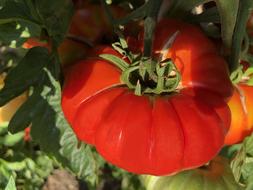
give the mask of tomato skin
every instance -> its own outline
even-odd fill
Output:
[[[72,18],[71,25],[69,29],[69,34],[70,34],[82,37],[87,39],[91,42],[96,44],[97,43],[101,43],[102,38],[105,37],[112,36],[113,32],[113,30],[110,22],[107,17],[103,8],[100,4],[96,4],[84,3],[80,8],[76,10]],[[126,11],[123,9],[119,7],[115,6],[110,6],[111,11],[112,15],[116,18],[118,18],[122,17],[126,15]]]
[[[231,126],[225,138],[225,143],[226,145],[230,145],[235,144],[240,142],[247,136],[252,133],[253,129],[253,87],[248,86],[243,84],[240,84],[235,87],[236,90],[235,90],[233,95],[229,101],[228,104],[230,108],[232,117],[231,124]]]
[[[41,41],[40,41],[36,38],[30,38],[23,44],[23,48],[28,49],[30,49],[37,46],[46,47],[48,49],[50,49],[50,47],[49,43]]]
[[[186,54],[182,53],[178,54],[177,50],[173,49],[172,53],[185,62],[186,65],[190,67],[187,75],[182,74],[182,80],[187,82],[183,82],[177,92],[167,95],[149,95],[137,96],[127,88],[122,86],[120,79],[121,71],[107,61],[95,58],[84,60],[74,65],[68,73],[65,82],[62,95],[62,106],[65,116],[71,125],[79,140],[94,145],[99,153],[108,161],[128,171],[140,174],[165,175],[200,166],[212,159],[219,151],[224,143],[224,138],[230,124],[230,111],[225,101],[228,95],[222,96],[216,86],[210,86],[210,84],[216,84],[217,81],[226,83],[229,89],[231,84],[225,77],[229,78],[226,68],[223,64],[224,62],[215,52],[212,48],[212,44],[207,40],[205,47],[210,47],[210,51],[203,51],[201,52],[213,61],[219,60],[216,66],[208,76],[213,77],[210,81],[200,77],[198,82],[194,77],[194,83],[190,83],[193,78],[190,74],[194,64],[198,64],[194,70],[201,71],[205,70],[197,67],[204,67],[202,64],[188,59]],[[99,48],[94,52],[104,52],[120,56],[112,49],[107,47],[105,50]],[[197,51],[191,40],[185,41],[189,51]],[[224,68],[227,75],[224,77],[219,77],[215,75],[222,73]],[[196,60],[203,55],[200,51],[195,57]],[[209,62],[202,58],[203,64],[209,64]],[[180,26],[180,24],[171,25],[172,28]],[[219,62],[221,68],[216,68]],[[180,45],[175,42],[176,48]]]

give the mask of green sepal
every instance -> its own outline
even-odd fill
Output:
[[[249,78],[246,83],[248,84],[246,85],[253,86],[253,68],[251,67],[249,68],[245,71],[245,72],[243,76],[247,77],[248,78]]]
[[[135,67],[130,67],[122,72],[121,77],[121,81],[127,85],[129,89],[135,89],[136,85],[137,84],[132,84],[130,81],[131,73],[134,72],[139,69],[139,66],[133,66]]]
[[[103,58],[103,59],[108,61],[116,66],[123,71],[129,67],[129,64],[121,58],[114,55],[108,54],[100,54],[99,57]]]
[[[230,80],[231,80],[233,84],[236,84],[240,82],[243,76],[243,67],[241,64],[236,70],[232,72],[230,76]]]
[[[141,85],[139,80],[138,79],[136,86],[135,85],[135,90],[134,94],[138,96],[141,96],[142,94],[142,90]]]

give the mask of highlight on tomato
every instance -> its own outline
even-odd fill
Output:
[[[229,106],[231,111],[231,125],[229,130],[225,138],[225,143],[226,145],[230,145],[235,144],[241,142],[244,138],[252,133],[253,129],[253,87],[242,83],[241,83],[237,85],[236,84],[234,93],[228,103]]]
[[[74,65],[66,77],[62,95],[62,106],[65,116],[72,127],[79,140],[93,145],[106,160],[128,171],[139,174],[166,175],[203,165],[215,156],[223,146],[226,133],[230,125],[230,111],[226,101],[232,94],[233,90],[225,60],[218,54],[214,45],[201,31],[198,27],[176,20],[165,19],[157,25],[154,41],[154,54],[162,53],[162,57],[156,56],[152,59],[147,59],[124,52],[124,56],[110,47],[98,48],[102,58],[94,58],[81,61]],[[177,31],[179,31],[171,46],[167,48],[167,43]]]

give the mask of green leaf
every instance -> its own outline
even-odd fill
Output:
[[[222,39],[225,46],[230,49],[232,45],[232,39],[235,26],[236,22],[239,5],[239,0],[234,0],[232,4],[230,1],[224,0],[215,0],[220,15],[221,25],[221,29]]]
[[[98,156],[98,154],[93,151],[92,151],[91,147],[82,143],[81,144],[79,148],[78,145],[79,143],[75,135],[70,127],[68,127],[64,133],[61,139],[61,146],[62,144],[61,152],[70,162],[70,167],[75,173],[80,178],[84,178],[94,184],[97,180],[97,176],[99,168],[104,164]]]
[[[41,0],[39,1],[35,1],[35,5],[42,21],[49,34],[49,36],[53,38],[57,45],[61,44],[60,43],[64,38],[67,31],[74,11],[73,6],[73,4],[71,0],[53,0],[55,1],[49,0]]]
[[[33,117],[32,120],[31,135],[34,140],[40,144],[41,148],[47,152],[52,153],[59,153],[60,146],[59,141],[60,143],[60,131],[57,124],[58,119],[61,112],[60,104],[61,100],[61,90],[59,82],[56,81],[51,74],[50,71],[44,71],[47,78],[43,85],[41,89],[37,89],[40,93],[40,98],[37,103],[40,104],[40,108]]]
[[[8,130],[12,133],[16,133],[23,130],[30,125],[33,119],[39,110],[43,107],[43,101],[40,101],[40,91],[38,90],[34,90],[33,94],[31,95],[25,103],[20,106],[20,107],[11,119],[9,123]]]
[[[22,45],[29,37],[39,37],[41,32],[41,29],[39,25],[30,22],[22,21],[16,21],[18,22],[13,22],[0,25],[0,41],[3,43],[12,47],[18,47]]]
[[[26,166],[26,164],[24,160],[21,161],[11,162],[6,161],[0,158],[0,161],[1,165],[4,165],[6,169],[7,168],[8,170],[15,171],[19,171],[23,170]]]
[[[64,38],[69,26],[70,21],[73,14],[73,4],[71,0],[53,0],[55,1],[47,0],[40,1],[26,0],[2,0],[1,4],[0,15],[0,24],[3,24],[17,22],[25,22],[27,25],[36,26],[41,32],[43,28],[49,36],[52,37],[54,43],[57,47]],[[18,32],[17,29],[12,31],[12,33],[16,33],[15,35],[22,37],[22,33]],[[35,35],[38,36],[38,34]]]
[[[223,147],[219,154],[220,155],[229,159],[230,161],[233,157],[234,159],[234,157],[240,148],[241,148],[242,144],[235,144],[231,146],[227,146]]]
[[[16,190],[14,178],[11,176],[6,187],[5,186],[5,190]]]
[[[0,92],[0,106],[2,106],[8,102],[15,97],[16,97],[21,94],[31,86],[38,82],[40,79],[41,81],[41,75],[43,71],[43,67],[49,62],[49,58],[47,49],[46,48],[38,47],[34,47],[36,48],[32,48],[20,62],[16,67],[11,70],[4,81],[5,85],[3,89]]]
[[[31,49],[20,63],[9,74],[6,79],[6,85],[0,93],[0,100],[4,101],[21,93],[29,87],[32,86],[32,94],[29,98],[18,110],[10,122],[9,127],[11,132],[15,133],[24,129],[30,124],[32,124],[31,131],[31,138],[40,145],[41,149],[54,156],[62,162],[67,162],[59,153],[60,145],[60,136],[65,129],[61,122],[62,117],[61,104],[61,89],[59,81],[54,77],[58,77],[57,72],[55,70],[59,64],[58,59],[52,59],[53,55],[49,55],[47,49],[41,47],[37,47]],[[5,97],[10,96],[12,97]]]
[[[20,20],[25,20],[31,22],[37,22],[33,17],[30,8],[26,2],[31,1],[29,0],[28,1],[22,0],[2,0],[1,5],[2,8],[0,10],[0,24],[6,23],[13,22]]]
[[[14,146],[15,145],[21,141],[24,137],[24,133],[22,132],[12,135],[11,134],[7,135],[3,138],[3,144],[8,147]]]
[[[253,1],[251,0],[240,0],[237,18],[236,20],[236,24],[234,29],[232,41],[232,46],[231,50],[232,50],[230,58],[230,70],[233,71],[237,69],[239,65],[240,51],[241,53],[242,44],[243,40],[246,30],[246,24],[249,16],[253,7]],[[228,1],[224,0],[228,5],[226,6],[233,6],[234,3],[229,3]],[[231,18],[233,17],[232,15]]]
[[[245,185],[246,189],[249,190],[250,190],[253,184],[252,185],[253,167],[253,135],[250,136],[245,138],[240,149],[234,158],[231,163],[232,170],[235,177],[236,181],[244,185]]]

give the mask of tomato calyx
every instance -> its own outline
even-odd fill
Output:
[[[116,66],[122,71],[121,78],[121,82],[126,85],[129,89],[134,90],[135,94],[139,96],[143,94],[158,94],[156,95],[172,92],[176,90],[179,84],[181,78],[179,72],[174,64],[171,59],[166,59],[161,61],[156,59],[135,54],[135,55],[128,51],[124,48],[119,47],[119,42],[113,45],[116,50],[124,57],[122,58],[118,57],[114,55],[108,54],[101,54],[100,57],[110,62]],[[129,60],[130,64],[124,60],[126,58]]]
[[[130,66],[129,68],[122,72],[121,80],[131,89],[134,89],[136,95],[142,95],[142,93],[151,94],[156,94],[169,93],[175,91],[180,81],[180,75],[173,62],[169,59],[159,62],[153,59],[149,58],[142,58],[139,63],[138,61],[136,66]],[[155,65],[155,68],[152,67],[152,65]],[[131,68],[136,68],[134,69]]]

